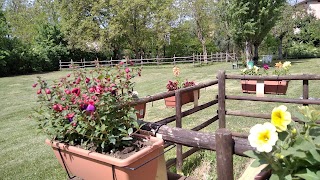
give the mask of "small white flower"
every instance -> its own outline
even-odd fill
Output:
[[[257,124],[250,129],[250,134],[248,137],[249,142],[251,146],[257,149],[257,151],[262,152],[271,152],[273,147],[278,139],[278,134],[276,131],[276,127],[272,124],[269,122],[267,122],[263,124]]]

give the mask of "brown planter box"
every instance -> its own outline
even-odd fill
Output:
[[[137,119],[143,119],[145,115],[146,109],[146,103],[142,103],[144,104],[137,104],[135,107],[136,112],[137,110],[136,117],[137,115]]]
[[[286,94],[289,82],[290,81],[284,80],[268,80],[264,81],[264,93],[267,94],[275,94],[284,95]],[[256,93],[256,86],[257,80],[241,80],[242,90],[243,93]]]
[[[158,159],[153,160],[144,165],[143,165],[143,164],[152,159],[163,152],[163,140],[161,139],[149,136],[144,136],[145,139],[148,139],[153,142],[153,145],[147,147],[137,152],[131,156],[125,159],[119,159],[109,156],[72,146],[67,145],[56,141],[51,142],[50,140],[46,139],[46,144],[50,145],[53,149],[54,153],[60,164],[65,169],[65,165],[69,173],[80,178],[87,180],[109,179],[134,180],[146,180],[155,179],[157,173],[158,163]],[[135,170],[131,170],[125,167],[135,168],[141,165],[141,167]]]
[[[182,105],[186,104],[190,102],[194,102],[195,100],[194,95],[194,91],[188,91],[190,92],[186,92],[182,93],[182,97],[181,95],[182,101]],[[164,98],[166,107],[170,107],[174,108],[176,105],[175,96],[170,96],[172,97]],[[194,90],[198,92],[195,93],[198,93],[198,98],[196,99],[199,99],[200,95],[200,90]]]

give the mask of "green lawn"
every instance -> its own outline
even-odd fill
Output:
[[[60,71],[43,74],[28,75],[12,77],[0,78],[0,173],[0,179],[56,179],[54,180],[66,179],[66,174],[55,158],[50,147],[44,144],[45,134],[37,134],[36,122],[29,117],[33,108],[36,108],[36,90],[31,87],[39,75],[50,82],[69,73],[68,71]],[[173,79],[172,70],[172,64],[167,66],[151,67],[143,67],[142,76],[136,79],[136,90],[141,98],[142,97],[166,91],[165,86],[168,80]],[[187,175],[197,176],[201,179],[216,179],[215,166],[215,153],[208,151],[202,151],[185,160],[183,172]],[[231,63],[215,63],[209,65],[193,67],[192,64],[179,65],[181,71],[181,75],[184,79],[193,80],[197,83],[205,82],[216,79],[218,70],[226,70],[227,73],[237,74],[241,73],[239,69],[232,69]],[[238,101],[226,101],[226,108],[232,110],[238,110],[252,112],[270,113],[277,103],[242,102]],[[174,109],[165,107],[163,99],[155,102],[147,104],[147,111],[145,119],[149,121],[155,121],[174,114]],[[320,74],[320,59],[305,59],[303,60],[293,60],[291,74],[296,74],[309,73]],[[252,125],[265,120],[249,118],[227,116],[227,128],[237,132],[248,132]],[[183,128],[191,128],[204,121],[216,114],[217,106],[214,106],[184,118],[183,119]],[[291,81],[288,90],[287,95],[280,97],[289,98],[299,98],[302,94],[302,81]],[[200,104],[215,98],[217,91],[217,86],[213,86],[201,90],[200,99]],[[235,80],[227,80],[227,94],[238,95],[242,95],[240,87],[240,82]],[[247,158],[235,156],[234,167],[235,176],[238,177],[246,166]],[[310,81],[309,86],[310,93],[309,97],[320,98],[319,81]],[[217,127],[217,123],[214,123],[202,131],[214,133]],[[174,157],[174,152],[170,152],[166,154],[166,158]],[[191,103],[183,106],[183,110],[193,107]],[[292,111],[296,105],[288,105],[290,111]]]

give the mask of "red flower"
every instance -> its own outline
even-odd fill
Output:
[[[129,73],[130,71],[129,67],[128,69],[127,67],[125,70],[126,73]]]
[[[41,94],[42,92],[40,88],[37,92],[37,94]]]
[[[88,83],[90,82],[90,79],[88,78],[86,78],[85,82]]]
[[[75,114],[76,113],[70,113],[66,115],[66,118],[70,121],[68,122],[72,122],[73,118]]]
[[[70,77],[71,74],[68,74],[67,77]]]
[[[61,104],[55,104],[54,106],[53,104],[53,109],[56,111],[60,112],[64,109],[63,108]]]
[[[71,92],[77,96],[81,95],[80,94],[80,89],[78,88],[74,88],[74,90],[73,88]]]
[[[81,78],[77,78],[75,82],[77,84],[79,84],[81,80]]]
[[[264,64],[263,67],[266,71],[267,70],[269,69],[269,66],[266,64]]]
[[[34,88],[39,84],[37,83],[36,83],[31,86]]]
[[[50,89],[46,89],[45,92],[47,94],[51,94],[51,93]]]

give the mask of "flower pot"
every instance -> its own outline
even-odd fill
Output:
[[[87,180],[113,179],[124,180],[144,180],[155,179],[157,173],[158,163],[158,158],[151,161],[147,162],[163,152],[163,140],[155,137],[144,136],[142,137],[149,140],[154,143],[150,146],[148,146],[125,159],[119,159],[109,156],[72,146],[67,145],[56,141],[51,142],[50,140],[46,139],[46,144],[50,145],[53,149],[54,153],[62,167],[66,168],[69,173],[77,177]],[[140,168],[133,170],[128,169],[128,167],[133,168],[140,166],[143,165]]]
[[[199,99],[200,95],[200,90],[195,90],[195,91],[183,92],[181,96],[182,101],[182,105],[186,104],[190,102],[194,102],[196,100],[194,99]],[[164,98],[166,107],[170,107],[174,108],[176,105],[175,96],[170,96],[172,97]],[[194,92],[199,96],[196,98],[195,98],[194,94],[195,96]]]
[[[142,103],[144,104],[137,104],[135,107],[136,112],[137,110],[136,117],[137,115],[137,119],[143,119],[145,115],[146,109],[146,103]]]
[[[264,93],[267,94],[274,94],[285,95],[288,87],[289,81],[285,80],[267,80],[265,81],[264,82]],[[256,86],[257,80],[241,80],[242,90],[243,93],[256,93]]]

